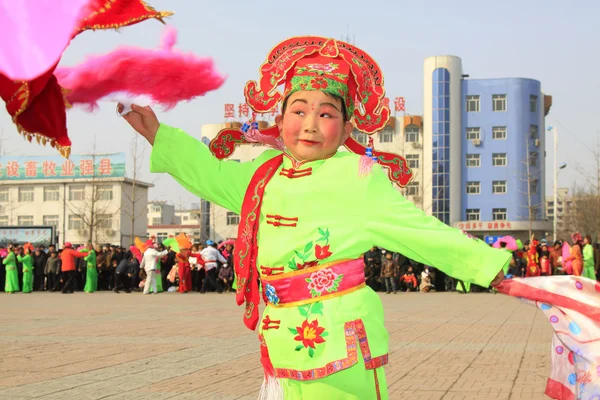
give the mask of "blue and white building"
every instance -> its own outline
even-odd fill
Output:
[[[431,176],[431,185],[424,185],[424,210],[447,224],[466,230],[479,237],[510,235],[526,237],[530,224],[537,237],[545,237],[551,228],[546,220],[544,207],[545,189],[545,126],[544,119],[551,105],[551,98],[543,94],[540,81],[525,78],[471,79],[464,75],[460,58],[453,56],[438,56],[425,59],[424,66],[424,105],[423,130],[424,176]]]

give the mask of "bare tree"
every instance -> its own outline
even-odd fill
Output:
[[[139,201],[143,199],[143,191],[138,190],[138,183],[141,173],[141,168],[146,151],[146,147],[141,142],[138,135],[133,135],[131,143],[131,150],[130,154],[133,162],[132,174],[131,191],[125,190],[126,185],[123,185],[122,189],[122,193],[127,206],[122,208],[123,213],[128,217],[131,224],[130,234],[131,242],[132,244],[135,236],[135,225],[137,220],[144,215],[147,214],[147,208],[142,208],[137,206]]]
[[[563,235],[577,231],[584,235],[589,234],[598,241],[600,241],[600,140],[595,149],[590,151],[592,156],[592,163],[589,167],[577,166],[578,176],[584,183],[575,183],[572,190],[572,196],[568,199],[563,199],[563,206],[566,206],[564,218],[564,230]]]

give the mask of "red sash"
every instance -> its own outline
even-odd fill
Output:
[[[245,302],[244,324],[251,330],[255,330],[258,320],[258,308],[260,301],[260,297],[258,285],[259,275],[256,263],[258,248],[256,240],[263,197],[266,186],[283,161],[283,153],[264,163],[257,169],[252,178],[245,194],[242,206],[240,222],[234,252],[234,266],[237,279],[236,301],[239,306]]]

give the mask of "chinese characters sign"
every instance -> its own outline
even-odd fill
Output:
[[[0,247],[4,247],[10,243],[24,244],[29,242],[36,246],[43,245],[47,247],[53,243],[54,228],[50,227],[0,227]]]
[[[487,230],[500,231],[505,230],[509,231],[515,229],[512,222],[504,221],[483,222],[473,221],[462,221],[454,224],[454,228],[455,227],[462,230],[472,231]]]
[[[224,106],[224,120],[242,120],[244,121],[252,117],[253,113],[247,103],[239,103],[236,109],[236,105],[232,103],[226,103]],[[405,101],[404,97],[395,97],[393,107],[393,111],[405,111]],[[262,117],[271,118],[275,117],[279,111],[277,107],[276,107],[267,113],[261,115]],[[392,108],[390,101],[390,98],[385,97],[382,101],[382,105]],[[359,108],[359,104],[355,104],[355,108]]]
[[[125,177],[125,153],[116,153],[114,154],[92,155],[73,155],[69,159],[65,159],[59,156],[4,156],[0,157],[0,180],[22,180],[45,179],[60,179],[64,178],[79,179],[89,179],[93,177]]]

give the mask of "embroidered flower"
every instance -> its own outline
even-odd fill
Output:
[[[312,297],[320,296],[322,292],[326,291],[330,293],[337,290],[341,281],[343,277],[343,274],[338,275],[330,269],[329,268],[316,271],[311,274],[310,278],[306,278],[306,280],[309,284],[308,285],[308,289],[311,293]]]
[[[323,259],[327,258],[333,254],[329,250],[330,245],[322,246],[321,246],[317,244],[315,247],[315,254],[316,258],[320,260]]]
[[[330,64],[310,64],[306,66],[311,70],[316,71],[320,71],[324,72],[329,73],[333,72],[336,68],[338,66],[332,63],[328,63]]]
[[[312,88],[319,90],[322,89],[326,89],[329,85],[327,81],[323,78],[318,77],[316,78],[315,78],[310,81]]]
[[[277,305],[278,304],[280,300],[278,296],[277,297],[276,289],[270,284],[266,284],[265,287],[265,293],[267,298],[269,302],[275,305]]]
[[[309,323],[308,320],[303,321],[302,325],[296,328],[297,336],[293,339],[301,342],[305,349],[309,347],[315,350],[315,344],[320,344],[325,342],[325,339],[323,338],[323,334],[325,330],[323,327],[318,326],[318,320],[316,319]]]

